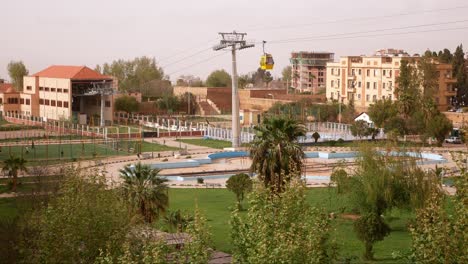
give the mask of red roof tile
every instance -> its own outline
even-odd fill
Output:
[[[61,78],[75,80],[92,80],[107,79],[111,79],[111,77],[103,75],[85,66],[71,66],[53,65],[43,70],[32,75],[33,77],[38,77]]]
[[[16,93],[16,91],[13,87],[11,83],[0,83],[0,93]]]

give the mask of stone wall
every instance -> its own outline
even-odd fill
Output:
[[[448,112],[443,112],[443,114],[447,116],[448,119],[452,121],[454,128],[459,128],[463,126],[463,125],[467,126],[468,124],[468,113],[464,113]]]

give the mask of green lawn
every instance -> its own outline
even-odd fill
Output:
[[[231,212],[235,204],[235,199],[234,195],[225,189],[170,189],[170,210],[176,210],[178,209],[192,212],[197,204],[206,217],[211,230],[214,247],[222,251],[230,252],[232,247],[229,236],[230,229],[229,222]],[[391,253],[395,251],[408,252],[411,243],[410,236],[405,225],[410,217],[409,212],[396,211],[391,214],[393,220],[389,223],[394,231],[383,241],[375,244],[375,256],[379,263],[393,263],[396,261],[391,258]],[[334,232],[332,237],[338,245],[341,256],[351,256],[360,257],[363,251],[363,244],[357,239],[353,229],[353,221],[339,218],[333,221]],[[346,212],[350,210],[346,198],[337,196],[334,189],[322,188],[311,188],[307,194],[307,199],[312,205],[323,208],[325,211],[338,213],[343,211]]]
[[[174,189],[169,190],[170,200],[170,206],[169,210],[180,210],[192,213],[196,205],[207,219],[212,235],[213,247],[221,251],[230,252],[232,248],[230,240],[230,228],[229,221],[232,211],[235,206],[235,198],[233,194],[225,189]],[[404,263],[404,260],[398,261],[391,258],[392,252],[408,252],[411,244],[411,239],[406,227],[408,221],[411,217],[410,213],[402,211],[396,211],[391,214],[393,220],[387,220],[393,230],[390,235],[386,237],[384,241],[376,243],[375,250],[376,263]],[[339,247],[339,252],[341,257],[347,257],[355,259],[352,263],[361,263],[359,258],[364,250],[362,244],[357,238],[353,231],[353,220],[338,218],[332,221],[333,226],[332,239],[336,242]],[[350,210],[346,198],[337,196],[334,189],[322,188],[313,188],[307,191],[307,198],[310,204],[322,208],[328,212],[334,212],[338,214],[341,212],[347,212]],[[16,207],[22,202],[20,200],[8,199],[0,199],[0,217],[14,217],[17,213]]]

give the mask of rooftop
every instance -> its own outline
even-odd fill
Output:
[[[13,87],[11,83],[0,83],[0,93],[16,93],[16,91]]]
[[[71,66],[57,65],[53,65],[45,69],[32,75],[32,76],[37,77],[59,78],[75,80],[100,80],[104,79],[108,80],[113,79],[109,76],[103,75],[100,73],[89,68],[85,66]]]

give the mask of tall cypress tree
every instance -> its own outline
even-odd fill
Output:
[[[468,80],[466,70],[466,62],[462,44],[460,44],[456,49],[454,54],[452,63],[453,67],[454,76],[455,76],[457,80],[456,87],[458,89],[457,96],[457,100],[458,104],[468,105],[468,100],[467,96],[468,88]]]

